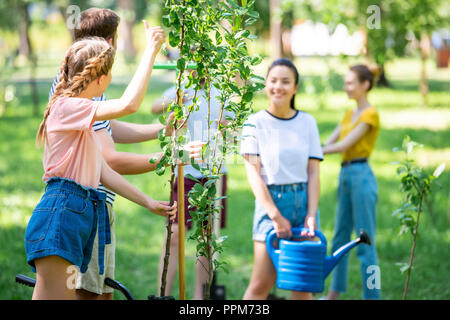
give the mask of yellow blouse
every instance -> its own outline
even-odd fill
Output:
[[[356,121],[352,124],[352,118],[353,110],[348,111],[341,122],[341,130],[339,140],[342,140],[346,136],[360,123],[366,123],[370,125],[370,129],[352,146],[344,152],[342,154],[342,161],[349,161],[358,158],[368,158],[374,148],[380,127],[379,116],[375,107],[370,107],[365,110],[362,113]]]

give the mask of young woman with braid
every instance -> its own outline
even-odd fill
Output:
[[[130,184],[121,176],[109,167],[102,156],[99,140],[95,135],[92,128],[94,121],[114,119],[137,111],[143,99],[150,77],[155,57],[164,41],[164,33],[160,27],[150,28],[145,21],[147,45],[136,73],[121,98],[105,101],[92,101],[93,97],[101,96],[111,81],[111,70],[114,60],[115,50],[108,42],[101,38],[89,38],[74,43],[67,51],[60,72],[59,80],[54,93],[48,105],[38,132],[36,141],[37,145],[44,143],[43,167],[45,171],[43,179],[47,184],[45,192],[30,218],[25,234],[25,248],[29,265],[36,274],[36,284],[33,294],[33,299],[75,299],[76,295],[72,272],[78,269],[85,273],[92,254],[98,255],[100,273],[104,273],[103,258],[105,244],[110,242],[109,216],[106,212],[105,193],[97,191],[99,182],[120,195],[144,207],[149,211],[161,216],[175,218],[176,204],[170,206],[168,202],[153,200]],[[98,229],[98,252],[92,252],[93,242]]]
[[[140,153],[124,152],[116,149],[116,143],[126,144],[143,142],[157,138],[158,132],[165,128],[167,136],[172,134],[174,128],[169,124],[173,115],[169,115],[166,125],[158,124],[140,124],[122,121],[120,119],[97,121],[92,126],[96,136],[100,140],[102,154],[106,162],[113,170],[122,175],[141,174],[155,170],[158,162],[150,163],[148,160],[158,155],[154,153]],[[99,275],[99,264],[96,254],[92,257],[86,272],[78,274],[76,285],[77,299],[104,300],[113,300],[114,289],[105,284],[105,278],[115,279],[115,263],[116,241],[115,227],[118,221],[114,209],[115,193],[100,183],[98,187],[99,191],[106,193],[106,204],[110,221],[111,243],[105,246],[104,263],[104,273]],[[75,42],[87,37],[99,37],[104,39],[115,49],[118,41],[117,31],[121,18],[112,10],[104,8],[90,8],[80,13],[79,22],[73,33]],[[58,73],[50,90],[49,99],[50,100],[58,83],[59,77]],[[106,97],[103,93],[101,96],[91,98],[96,101],[105,101]],[[98,250],[98,240],[96,237],[93,248],[94,252]]]

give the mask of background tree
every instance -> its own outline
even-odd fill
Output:
[[[282,33],[281,12],[281,8],[280,4],[281,0],[270,0],[270,42],[272,50],[271,53],[273,61],[280,58],[283,56],[282,43]]]
[[[431,45],[430,41],[432,32],[438,29],[449,25],[450,14],[448,4],[445,8],[443,0],[407,0],[409,1],[404,1],[403,8],[406,18],[402,21],[406,24],[405,28],[414,34],[414,36],[419,42],[418,48],[420,52],[421,62],[420,89],[422,97],[422,102],[424,106],[428,106],[428,92],[429,90],[427,76],[427,69],[426,64],[431,52]]]
[[[205,289],[205,299],[209,299],[210,289],[215,271],[224,265],[217,258],[217,254],[223,251],[223,238],[217,239],[212,231],[214,216],[220,211],[216,204],[223,198],[216,193],[216,184],[222,175],[221,168],[227,155],[237,150],[233,146],[235,133],[240,130],[251,111],[251,105],[254,93],[262,88],[258,77],[252,73],[251,66],[259,64],[262,59],[258,56],[252,57],[248,54],[247,41],[255,38],[247,28],[259,18],[259,14],[252,9],[255,1],[240,0],[213,1],[209,0],[167,0],[166,5],[167,14],[163,16],[164,27],[170,28],[169,37],[169,44],[179,50],[180,56],[177,61],[178,76],[176,82],[177,99],[168,105],[168,112],[174,112],[174,133],[172,137],[167,137],[163,134],[159,134],[160,145],[164,152],[156,168],[156,174],[164,174],[166,164],[170,166],[171,172],[170,179],[171,191],[170,202],[173,202],[174,171],[177,158],[185,156],[182,146],[188,141],[183,133],[183,125],[194,110],[201,90],[207,105],[207,129],[202,133],[207,137],[202,150],[202,158],[205,165],[201,167],[193,162],[193,167],[200,171],[206,180],[204,184],[188,174],[187,177],[197,182],[189,193],[189,201],[193,226],[192,234],[189,238],[197,242],[197,257],[203,256],[208,262],[204,267],[209,276]],[[215,119],[211,117],[211,90],[214,86],[219,92],[217,99],[220,105],[219,116]],[[182,102],[182,87],[194,89],[193,103],[187,108]],[[192,72],[185,78],[184,72],[191,61],[195,63],[196,77]],[[170,248],[170,220],[168,223],[166,248]],[[161,295],[165,293],[163,271],[161,285]],[[233,112],[234,118],[224,117],[225,111]],[[169,251],[166,251],[164,269],[168,260]],[[213,132],[212,123],[217,123],[217,130]],[[224,125],[222,120],[227,120],[228,124]],[[205,81],[203,91],[201,81]]]
[[[136,19],[135,5],[135,1],[123,0],[117,0],[117,11],[121,18],[121,22],[119,26],[120,37],[123,44],[123,49],[126,61],[134,61],[136,56],[137,52],[134,42],[133,35],[133,27],[135,23]]]
[[[395,147],[393,151],[403,151],[405,160],[393,163],[399,165],[397,172],[401,179],[401,190],[404,194],[403,202],[401,207],[394,211],[393,215],[398,217],[400,224],[400,229],[399,234],[410,233],[413,237],[413,241],[409,261],[408,263],[398,263],[401,267],[402,272],[407,271],[407,275],[402,299],[405,300],[407,296],[411,274],[413,266],[417,239],[419,235],[419,225],[421,214],[423,211],[423,204],[426,198],[430,196],[433,184],[437,178],[441,175],[445,168],[445,163],[441,163],[431,175],[420,166],[416,165],[414,160],[410,157],[415,147],[422,147],[422,145],[412,140],[409,136],[405,136],[401,149]]]
[[[33,49],[32,43],[29,32],[32,21],[29,14],[29,10],[32,3],[36,3],[38,1],[24,0],[18,0],[14,1],[10,0],[5,0],[0,7],[0,26],[8,30],[17,30],[19,39],[19,46],[17,50],[17,56],[22,56],[27,60],[30,66],[29,82],[31,90],[31,94],[33,105],[33,115],[36,116],[39,114],[39,100],[38,89],[36,83],[36,71],[38,62],[37,57]]]

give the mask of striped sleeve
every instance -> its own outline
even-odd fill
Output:
[[[110,124],[110,120],[105,120],[103,121],[96,121],[93,126],[93,130],[96,131],[102,130],[103,129],[107,129],[110,135],[112,136],[112,133]],[[106,101],[106,99],[105,95],[101,95],[103,96],[93,98],[94,101]]]
[[[49,96],[49,102],[50,100],[53,95],[55,91],[56,85],[58,84],[59,74],[60,74],[58,71],[58,73],[54,80],[50,89]]]
[[[103,129],[107,129],[109,126],[110,121],[109,120],[106,120],[102,121],[96,121],[93,126],[94,131],[97,131]]]

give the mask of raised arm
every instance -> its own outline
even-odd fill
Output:
[[[244,157],[244,161],[249,183],[257,201],[262,205],[273,222],[278,237],[292,237],[291,225],[289,221],[282,216],[280,211],[276,206],[264,181],[261,175],[261,162],[259,156],[246,154]]]
[[[96,121],[115,119],[136,112],[139,108],[145,95],[152,71],[156,56],[165,40],[163,29],[160,27],[155,27],[149,28],[147,23],[144,20],[144,24],[146,31],[147,44],[139,65],[135,74],[122,96],[118,99],[113,99],[102,102],[100,102],[95,116]]]

